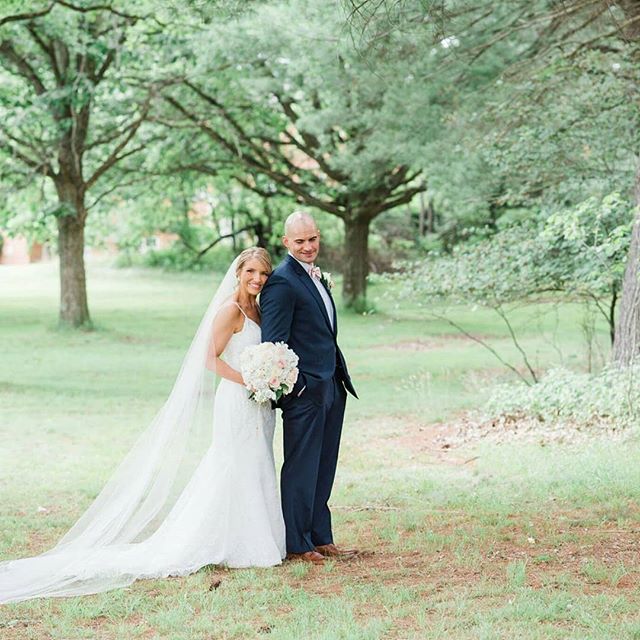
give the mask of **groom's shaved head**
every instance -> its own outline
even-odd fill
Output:
[[[313,263],[318,253],[320,244],[320,233],[313,217],[309,214],[303,211],[295,211],[287,217],[284,227],[285,233],[282,239],[284,245],[295,258],[301,262],[311,264]]]
[[[317,225],[313,217],[309,213],[302,211],[294,211],[285,219],[284,228],[285,236],[292,236],[298,229],[305,228],[313,229],[317,231]]]

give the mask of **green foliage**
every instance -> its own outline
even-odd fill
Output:
[[[352,198],[376,187],[391,169],[402,164],[415,165],[409,122],[431,132],[433,114],[442,112],[435,99],[439,92],[444,100],[445,82],[435,82],[425,85],[418,80],[417,74],[424,73],[431,63],[428,59],[410,59],[411,42],[401,34],[391,36],[385,44],[394,55],[376,57],[375,64],[359,55],[344,28],[344,16],[332,6],[310,0],[296,0],[290,3],[276,2],[266,3],[240,22],[221,25],[209,42],[209,55],[201,60],[200,79],[210,67],[222,63],[235,64],[228,73],[218,75],[216,98],[223,105],[236,110],[239,99],[243,105],[243,121],[253,125],[255,134],[270,135],[272,143],[287,130],[294,135],[290,151],[319,162],[320,166],[311,171],[299,168],[298,177],[303,185],[308,179],[321,194],[350,193]],[[294,23],[296,30],[283,29],[281,25]],[[254,114],[247,112],[247,103],[251,105]],[[397,121],[401,109],[404,121]],[[245,143],[239,135],[238,144]]]
[[[519,305],[546,296],[553,296],[557,300],[583,299],[593,302],[608,322],[611,339],[614,334],[614,310],[628,248],[632,211],[628,204],[616,193],[601,199],[592,198],[569,210],[550,213],[541,213],[539,222],[527,222],[513,225],[486,238],[455,246],[450,254],[432,253],[419,261],[402,265],[401,271],[382,278],[393,283],[395,296],[400,299],[416,301],[426,315],[445,319],[456,329],[489,349],[501,362],[524,380],[523,374],[514,366],[502,358],[489,343],[467,331],[463,326],[451,319],[451,308],[456,305],[477,305],[495,311],[508,330],[532,381],[536,383],[538,376],[514,329],[510,316]]]
[[[50,7],[48,14],[33,23],[46,43],[61,43],[71,58],[85,60],[86,66],[68,66],[68,76],[58,77],[44,48],[23,21],[2,24],[2,38],[32,65],[45,90],[21,73],[4,45],[0,102],[2,183],[33,190],[60,170],[59,141],[78,134],[78,114],[90,111],[86,144],[79,148],[83,178],[90,183],[88,242],[95,245],[111,241],[131,251],[156,231],[175,232],[196,255],[216,240],[222,218],[232,218],[235,227],[253,226],[258,243],[278,247],[278,221],[299,202],[342,218],[347,225],[357,215],[375,221],[370,260],[376,270],[388,266],[392,259],[439,249],[452,255],[421,275],[433,277],[443,294],[479,304],[511,304],[526,296],[555,291],[601,300],[616,298],[628,221],[622,214],[633,182],[639,138],[637,42],[625,32],[627,4],[617,4],[604,11],[598,2],[552,8],[543,0],[510,0],[488,11],[476,0],[458,0],[450,6],[419,1],[347,3],[347,13],[319,0],[248,2],[243,12],[239,2],[143,2],[132,7],[121,1],[102,6],[82,2],[83,12],[60,3],[25,2],[24,10]],[[45,188],[43,202],[13,206],[0,215],[3,228],[32,237],[51,235],[54,217],[72,211],[54,204],[59,195]],[[212,184],[218,206],[210,229],[191,224],[183,202]],[[414,196],[424,187],[437,214],[431,232],[417,239]],[[118,162],[103,173],[95,174],[141,118],[141,125],[119,151]],[[153,258],[164,264],[187,266],[187,253],[177,249]],[[330,268],[342,267],[351,253],[334,250]],[[2,7],[7,12],[23,10],[14,0]],[[342,223],[326,233],[342,238]],[[594,228],[588,226],[591,215],[604,216]],[[563,211],[548,221],[540,211]],[[608,204],[602,194],[621,193]],[[244,194],[229,185],[241,182]],[[572,223],[584,230],[576,237]],[[467,241],[469,248],[451,251]]]
[[[626,369],[607,368],[597,374],[579,373],[560,368],[549,370],[535,386],[520,385],[503,385],[494,390],[485,410],[493,416],[503,414],[532,416],[547,423],[558,424],[569,421],[574,425],[595,426],[603,425],[624,428],[637,426],[640,415],[640,366],[635,365]]]
[[[446,85],[437,81],[424,85],[417,76],[430,66],[430,58],[412,58],[413,42],[401,35],[389,37],[387,45],[398,56],[377,55],[375,68],[356,51],[344,27],[344,17],[331,5],[313,0],[264,3],[239,20],[210,26],[204,39],[200,32],[190,40],[198,64],[188,72],[188,81],[165,91],[170,116],[189,128],[199,130],[195,146],[198,157],[213,152],[214,160],[199,163],[201,171],[212,171],[216,161],[236,165],[235,177],[245,186],[268,199],[280,194],[301,205],[339,217],[353,234],[344,234],[352,246],[343,253],[344,290],[348,304],[360,305],[358,299],[365,297],[366,280],[361,268],[350,268],[355,260],[366,260],[361,254],[370,222],[383,212],[411,201],[424,187],[412,134],[397,118],[400,109],[414,125],[419,116],[422,128],[431,129],[434,115],[443,111],[436,97],[446,100]],[[296,29],[282,28],[295,23]],[[424,107],[427,93],[429,108]]]
[[[628,201],[616,192],[601,199],[593,197],[568,210],[551,214],[545,222],[541,235],[541,241],[549,243],[548,261],[553,261],[558,279],[567,292],[595,297],[619,290],[628,251],[634,212]]]
[[[49,199],[41,190],[33,188],[5,193],[0,208],[0,230],[11,236],[24,236],[29,244],[36,242],[53,244],[56,237],[55,215],[53,213],[57,206],[54,200]]]
[[[55,177],[65,159],[62,149],[69,153],[73,150],[84,163],[74,178],[88,180],[101,168],[118,143],[123,142],[134,121],[147,109],[148,89],[141,80],[153,57],[153,38],[150,34],[148,22],[135,17],[120,18],[106,6],[84,12],[53,3],[51,12],[30,22],[22,20],[2,25],[3,53],[0,57],[0,116],[3,125],[0,146],[4,154],[3,177],[21,186],[28,185],[41,176]],[[138,141],[149,142],[153,130],[144,126],[138,133]],[[77,130],[79,121],[89,129]],[[25,60],[31,71],[25,71]]]
[[[447,301],[453,304],[478,304],[490,307],[520,300],[541,290],[540,260],[544,247],[539,241],[534,228],[528,224],[511,228],[481,241],[456,245],[451,254],[433,253],[413,265],[407,272],[391,276],[396,283],[405,282],[405,288],[397,291],[404,297],[417,297],[425,306],[434,301]]]
[[[121,260],[120,265],[127,266],[138,263],[145,266],[161,268],[167,271],[213,271],[220,272],[229,266],[236,254],[232,248],[228,246],[219,247],[209,252],[199,260],[194,260],[194,253],[177,240],[172,247],[165,249],[151,249],[141,255],[134,254],[136,257],[128,261]]]
[[[630,199],[637,166],[635,154],[640,140],[638,112],[631,96],[637,96],[640,79],[633,43],[616,41],[615,50],[585,51],[569,61],[558,53],[549,53],[542,66],[526,78],[502,86],[497,94],[500,98],[494,102],[490,118],[499,117],[505,124],[501,127],[484,128],[486,135],[486,159],[491,169],[499,174],[504,184],[503,200],[577,203],[587,195],[619,191]]]
[[[405,282],[405,288],[398,291],[401,296],[416,296],[427,304],[434,300],[493,307],[526,300],[534,296],[552,292],[597,299],[619,288],[627,252],[633,212],[627,202],[616,193],[601,199],[591,198],[570,209],[549,214],[541,213],[539,223],[528,222],[509,227],[485,239],[456,246],[450,254],[432,253],[409,268],[406,275],[391,276],[398,283]]]
[[[637,108],[640,78],[637,4],[632,2],[574,1],[559,4],[536,0],[508,0],[488,10],[479,0],[461,0],[454,3],[426,3],[419,0],[345,2],[350,11],[350,24],[364,55],[385,45],[379,34],[390,30],[413,34],[423,54],[436,60],[437,73],[451,79],[449,105],[440,118],[440,134],[435,139],[418,128],[413,130],[415,143],[423,145],[420,155],[428,177],[430,191],[438,198],[442,217],[439,233],[446,248],[473,235],[473,227],[488,227],[495,231],[500,219],[515,209],[527,208],[534,216],[539,207],[569,208],[589,198],[615,192],[632,201],[640,139],[640,113]]]

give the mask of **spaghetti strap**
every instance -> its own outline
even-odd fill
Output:
[[[244,311],[240,305],[235,301],[232,302],[238,307],[238,308],[244,316],[246,318],[248,318],[247,314]]]

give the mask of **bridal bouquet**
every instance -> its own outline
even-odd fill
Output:
[[[246,347],[241,356],[241,374],[250,393],[249,397],[259,403],[267,402],[271,400],[277,401],[284,395],[290,393],[298,377],[298,357],[284,342],[265,342],[254,346]]]

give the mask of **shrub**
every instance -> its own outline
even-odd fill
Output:
[[[177,241],[173,246],[160,250],[152,250],[144,255],[143,262],[145,266],[160,268],[170,271],[226,271],[233,259],[242,249],[235,251],[229,246],[220,246],[213,249],[196,261],[196,254],[185,247]]]
[[[591,426],[601,424],[623,427],[629,427],[637,423],[640,416],[640,363],[626,369],[607,368],[597,374],[590,374],[575,372],[560,368],[548,371],[536,385],[514,384],[500,386],[495,389],[485,409],[493,416],[508,414],[520,414],[536,418],[541,421],[558,424],[569,421],[575,425]]]

